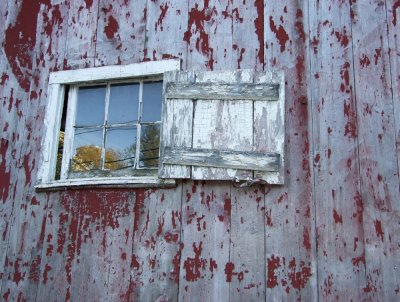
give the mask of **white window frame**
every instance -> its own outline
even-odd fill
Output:
[[[39,183],[36,187],[37,190],[57,190],[65,188],[88,187],[166,187],[175,186],[175,180],[164,180],[157,178],[157,169],[154,176],[105,177],[65,179],[65,169],[62,171],[63,175],[60,180],[55,180],[59,131],[61,124],[62,113],[64,104],[65,87],[71,85],[76,85],[86,83],[90,84],[98,82],[113,81],[117,81],[129,79],[162,76],[166,71],[180,70],[180,60],[162,60],[119,66],[109,66],[54,72],[50,74],[48,90],[48,102],[44,121],[45,129],[45,135],[42,142],[41,163],[38,177]],[[63,161],[68,160],[63,153]],[[70,106],[67,110],[74,110]],[[72,139],[65,136],[65,140]]]

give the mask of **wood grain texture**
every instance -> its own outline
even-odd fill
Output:
[[[310,84],[312,102],[313,138],[316,212],[316,216],[318,270],[318,294],[320,300],[330,300],[342,295],[346,296],[348,300],[359,301],[365,298],[364,288],[366,287],[365,264],[362,260],[364,256],[364,238],[362,208],[360,204],[360,180],[358,160],[359,148],[359,141],[356,131],[357,124],[355,111],[357,106],[354,85],[354,80],[350,75],[354,74],[353,57],[353,45],[350,41],[351,27],[350,4],[344,3],[335,10],[331,11],[331,2],[315,3],[310,8],[311,71],[312,80]]]
[[[285,162],[285,186],[281,188],[273,188],[265,195],[266,255],[266,301],[297,300],[318,301],[316,289],[318,285],[315,231],[313,180],[313,172],[311,164],[312,152],[310,145],[312,137],[310,109],[309,104],[310,97],[309,84],[311,80],[309,75],[308,23],[308,1],[281,1],[264,3],[264,39],[267,43],[267,49],[265,53],[266,70],[281,70],[285,72],[286,91],[285,152],[288,156]]]
[[[364,209],[365,258],[367,283],[365,290],[367,299],[387,301],[398,299],[399,277],[398,271],[399,263],[399,219],[400,199],[398,186],[399,180],[397,161],[395,122],[390,73],[390,61],[388,45],[386,13],[385,4],[373,1],[367,1],[351,6],[354,16],[352,28],[354,45],[355,85],[357,102],[358,133],[360,144],[360,159],[361,195]],[[367,13],[369,18],[362,17]]]

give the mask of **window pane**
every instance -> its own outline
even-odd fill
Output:
[[[96,86],[94,87],[80,87],[78,91],[78,95],[77,110],[75,126],[79,126],[98,125],[103,125],[104,119],[105,102],[106,86]]]
[[[158,165],[159,152],[160,132],[160,124],[151,124],[149,125],[142,125],[141,127],[140,148],[139,167],[142,168],[157,167]]]
[[[73,156],[71,164],[72,171],[87,171],[91,170],[100,169],[101,165],[101,159],[102,133],[102,129],[76,129],[75,132],[73,152]]]
[[[138,110],[139,88],[139,84],[119,84],[117,85],[111,85],[110,93],[110,97],[108,117],[108,124],[125,123],[130,122],[137,121],[138,117]]]
[[[118,128],[116,129],[108,129],[106,136],[106,150],[105,169],[116,170],[135,166],[134,165],[134,160],[136,149],[136,128]]]
[[[143,84],[142,117],[142,122],[149,122],[160,121],[161,119],[162,95],[162,91],[163,85],[162,81],[158,82],[151,82]]]

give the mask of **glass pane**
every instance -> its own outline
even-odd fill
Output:
[[[140,144],[140,148],[139,167],[144,168],[157,167],[158,165],[159,154],[160,132],[160,124],[151,124],[147,125],[142,125],[141,130]]]
[[[80,87],[78,91],[77,112],[75,126],[103,125],[104,119],[105,102],[106,86],[97,86],[93,87]]]
[[[134,161],[136,149],[136,128],[117,128],[115,129],[108,129],[106,136],[106,150],[105,169],[116,170],[135,166],[134,165]]]
[[[76,129],[75,132],[73,152],[73,156],[71,164],[72,171],[78,172],[79,171],[86,171],[93,170],[101,168],[101,159],[102,133],[102,129]]]
[[[138,117],[138,110],[139,88],[139,84],[135,83],[136,84],[125,84],[111,85],[110,93],[110,97],[108,117],[108,124],[125,123],[130,122],[137,121]]]
[[[143,84],[142,117],[142,122],[148,122],[161,121],[162,94],[163,82],[161,81],[159,82],[148,82]]]

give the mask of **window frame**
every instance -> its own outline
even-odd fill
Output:
[[[134,81],[139,81],[157,79],[161,79],[164,73],[169,71],[180,70],[180,60],[164,60],[160,61],[154,61],[124,65],[109,66],[62,71],[54,72],[50,73],[48,89],[48,101],[44,120],[45,132],[42,142],[41,163],[38,178],[39,184],[35,187],[37,191],[46,190],[56,190],[69,188],[92,187],[170,187],[177,185],[174,179],[159,179],[157,175],[157,169],[154,169],[154,175],[139,176],[121,176],[78,178],[66,178],[66,170],[64,161],[68,160],[63,153],[63,165],[62,176],[60,180],[55,180],[55,174],[56,168],[59,130],[61,126],[61,122],[66,86],[74,87],[111,82],[124,82],[130,79]],[[72,106],[68,106],[67,111],[67,116],[77,109]],[[72,141],[73,137],[65,137],[63,141],[70,140]]]

